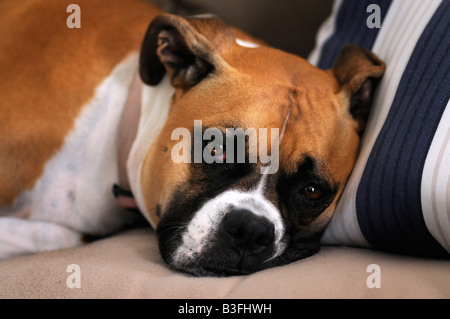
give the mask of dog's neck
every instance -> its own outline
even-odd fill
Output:
[[[118,200],[120,206],[126,208],[138,208],[132,194],[126,168],[127,159],[130,153],[131,147],[136,137],[138,128],[139,120],[141,112],[141,107],[142,83],[138,73],[136,72],[129,91],[120,121],[119,130],[118,153],[118,174],[119,178],[118,185],[114,185],[113,190],[114,194]]]
[[[126,164],[132,144],[136,137],[137,133],[141,108],[142,83],[138,73],[136,73],[131,84],[124,108],[122,114],[119,126],[118,155],[118,172],[119,178],[118,185],[121,189],[130,190],[129,181],[126,170]]]
[[[174,91],[167,75],[157,86],[148,86],[143,84],[138,74],[136,74],[131,85],[124,109],[119,127],[118,160],[119,180],[119,184],[113,188],[114,193],[119,201],[119,205],[126,208],[138,208],[150,222],[152,226],[156,226],[156,222],[149,217],[140,185],[140,178],[141,164],[144,157],[166,121],[169,112],[170,104]]]

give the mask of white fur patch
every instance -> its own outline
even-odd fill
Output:
[[[124,60],[112,72],[96,89],[94,98],[84,106],[71,131],[66,137],[63,146],[45,165],[43,174],[31,190],[22,193],[13,206],[0,208],[0,225],[0,259],[15,255],[71,246],[81,242],[81,233],[103,235],[115,230],[125,223],[130,216],[120,208],[112,194],[111,186],[118,181],[118,161],[117,150],[119,121],[128,93],[129,88],[138,65],[138,55],[136,54]]]

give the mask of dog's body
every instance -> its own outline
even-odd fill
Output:
[[[0,150],[0,258],[81,244],[82,234],[105,235],[125,225],[133,216],[122,209],[110,189],[116,184],[132,191],[138,208],[153,226],[157,227],[161,255],[171,267],[197,274],[223,275],[245,273],[289,262],[310,255],[318,250],[320,237],[330,218],[357,156],[360,132],[373,91],[370,79],[380,78],[385,66],[371,53],[353,46],[346,48],[332,70],[319,70],[300,58],[268,47],[240,31],[226,26],[222,21],[210,16],[194,17],[188,20],[170,15],[155,16],[161,12],[153,6],[135,1],[122,2],[78,1],[82,15],[82,29],[67,29],[65,7],[58,1],[3,2],[0,8],[8,17],[0,22],[1,103]],[[279,144],[270,144],[271,164],[276,161],[276,170],[267,175],[267,162],[235,163],[175,162],[173,156],[177,141],[172,134],[176,128],[185,128],[194,134],[196,120],[202,120],[203,129],[216,128],[226,136],[229,128],[277,128],[279,133]],[[224,143],[208,150],[212,158],[228,159],[230,152]],[[257,147],[246,146],[245,157],[266,146],[259,136]],[[134,206],[122,198],[123,206]],[[137,73],[146,85],[140,83]]]
[[[0,257],[75,245],[82,243],[82,234],[104,235],[121,227],[130,216],[119,207],[111,191],[112,183],[119,183],[118,170],[118,130],[122,113],[133,78],[137,71],[139,50],[146,30],[151,19],[160,12],[156,7],[135,1],[130,7],[123,1],[106,2],[94,1],[79,1],[82,25],[80,29],[69,29],[66,24],[68,3],[59,1],[7,1],[1,3],[1,64],[2,84],[0,90],[1,101],[0,150]]]

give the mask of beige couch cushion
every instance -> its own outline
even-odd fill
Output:
[[[367,249],[343,247],[323,247],[320,253],[308,258],[291,264],[262,271],[251,275],[224,278],[196,277],[173,271],[166,267],[159,254],[155,231],[146,228],[132,230],[80,247],[44,253],[12,259],[0,262],[0,297],[7,298],[450,298],[450,262],[440,260],[422,259],[379,252]],[[379,264],[381,288],[367,288],[367,278],[373,273],[367,272],[367,267],[372,264]],[[71,263],[79,266],[81,288],[68,288],[67,281],[71,282],[73,273],[66,270]]]

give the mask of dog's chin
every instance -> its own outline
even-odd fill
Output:
[[[199,256],[194,260],[191,260],[180,265],[168,262],[169,267],[177,271],[188,273],[195,276],[207,276],[222,277],[247,275],[270,268],[282,266],[305,258],[315,254],[320,250],[320,243],[318,242],[311,242],[291,245],[279,256],[266,260],[260,260],[257,257],[248,259],[244,261],[239,261],[228,258],[229,256],[225,255],[220,258],[212,258],[206,254]]]

